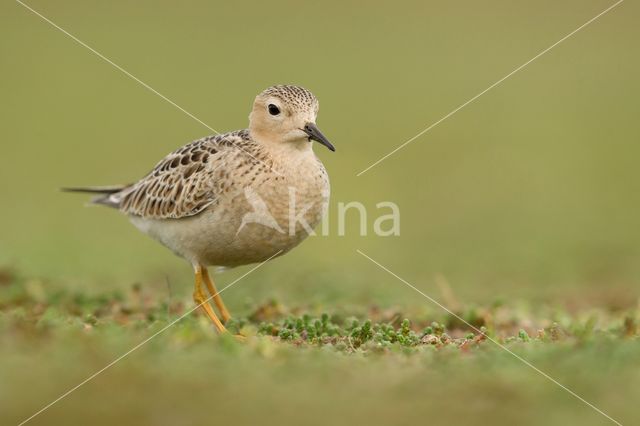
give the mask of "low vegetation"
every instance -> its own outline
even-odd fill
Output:
[[[595,339],[637,339],[640,331],[637,309],[619,312],[594,311],[571,314],[558,309],[539,309],[537,318],[521,306],[498,302],[486,307],[468,307],[453,315],[443,312],[431,313],[432,317],[408,318],[400,310],[371,307],[355,317],[343,311],[309,313],[302,307],[289,308],[273,300],[257,306],[246,316],[232,319],[227,326],[231,332],[249,337],[265,337],[277,342],[308,347],[328,347],[334,350],[349,353],[384,353],[399,350],[408,353],[434,349],[456,348],[463,352],[471,352],[478,347],[495,344],[534,344],[561,342],[579,344]],[[50,334],[61,328],[81,330],[89,334],[118,327],[124,332],[129,329],[154,331],[175,321],[178,329],[203,329],[202,337],[210,337],[208,323],[197,311],[187,314],[192,308],[191,301],[177,301],[169,302],[157,299],[137,285],[131,287],[130,291],[106,293],[92,296],[60,290],[51,292],[46,290],[40,281],[21,278],[6,269],[0,275],[0,309],[3,326],[16,332],[37,336]]]
[[[639,309],[604,307],[573,311],[565,307],[532,306],[516,301],[497,301],[486,306],[466,306],[456,301],[455,316],[423,303],[408,307],[284,305],[276,300],[248,304],[228,325],[229,331],[247,336],[243,342],[229,335],[218,336],[207,318],[193,309],[193,302],[186,297],[178,298],[134,284],[127,291],[73,292],[53,283],[24,276],[6,269],[0,271],[0,361],[0,424],[18,424],[70,389],[74,391],[32,420],[32,424],[210,424],[211,419],[236,424],[357,424],[365,419],[368,425],[418,424],[428,419],[435,424],[459,424],[461,418],[476,418],[492,424],[568,424],[595,425],[608,424],[605,417],[513,357],[515,353],[626,425],[637,416],[637,408],[628,402],[637,397],[640,364]]]

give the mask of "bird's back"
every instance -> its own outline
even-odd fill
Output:
[[[245,129],[198,139],[174,151],[161,160],[147,175],[134,184],[119,187],[101,188],[74,188],[77,190],[102,194],[91,200],[95,203],[116,208],[126,214],[151,219],[178,219],[193,216],[215,203],[217,198],[230,190],[233,174],[237,174],[239,168],[248,175],[253,169],[269,166],[271,161],[268,155],[260,145],[251,139],[249,132]]]

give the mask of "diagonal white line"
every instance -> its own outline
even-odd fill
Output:
[[[15,1],[32,12],[51,25],[69,37],[82,46],[89,50],[96,55],[144,87],[172,105],[196,121],[217,134],[221,133],[216,130],[173,101],[150,86],[99,52],[64,29],[62,28],[52,21],[20,0]]]
[[[190,117],[210,130],[217,134],[221,133],[219,132],[188,111],[135,76],[122,67],[105,56],[55,23],[31,7],[20,0],[15,1],[69,37],[73,40],[93,53],[141,85]],[[239,149],[255,160],[271,169],[278,175],[283,176],[280,172],[272,166],[257,158],[252,154],[237,144],[233,144]]]
[[[570,394],[617,425],[622,426],[622,424],[611,417],[597,407],[580,396],[573,391],[562,384],[549,375],[538,368],[494,339],[487,335],[458,315],[453,312],[449,309],[402,278],[387,268],[358,249],[355,249],[358,253],[391,275],[405,284],[409,287],[459,320],[478,333],[484,336],[489,340],[544,377]]]
[[[415,140],[429,131],[486,93],[536,60],[590,24],[622,3],[625,0],[620,0],[615,3],[568,34],[530,59],[473,97],[457,107],[453,110],[403,143],[393,150],[379,159],[357,174],[358,177],[365,173],[386,159],[411,143]]]
[[[262,266],[267,262],[280,254],[282,249],[270,257],[254,267],[250,270],[219,291],[191,309],[164,327],[111,362],[79,383],[45,406],[17,425],[22,426],[54,405],[105,371],[159,335],[192,313],[204,304],[209,302],[214,297],[218,295],[238,282],[242,279]]]

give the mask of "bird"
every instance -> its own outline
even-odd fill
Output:
[[[249,128],[209,136],[193,141],[167,155],[143,178],[133,184],[95,187],[66,187],[64,191],[95,194],[90,203],[115,208],[127,216],[136,228],[156,240],[192,265],[195,278],[193,299],[221,334],[227,332],[225,325],[231,317],[208,271],[209,267],[228,268],[266,261],[286,253],[303,241],[321,220],[329,202],[330,186],[328,173],[312,147],[314,140],[334,152],[334,147],[316,125],[320,102],[308,89],[294,85],[274,85],[256,95],[249,117]],[[209,303],[212,298],[220,317]],[[211,294],[208,298],[203,287]]]

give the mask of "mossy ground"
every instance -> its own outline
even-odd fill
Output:
[[[583,424],[606,424],[608,420],[529,368],[494,342],[502,344],[620,421],[636,418],[637,410],[617,397],[637,393],[640,362],[639,309],[573,312],[546,306],[534,310],[522,304],[502,300],[491,305],[461,308],[456,314],[474,327],[439,309],[406,311],[372,306],[322,310],[316,306],[287,307],[273,300],[254,306],[246,316],[231,320],[229,330],[248,337],[242,343],[230,336],[217,336],[207,318],[195,311],[163,330],[193,307],[189,300],[164,301],[143,287],[133,285],[129,291],[88,296],[77,292],[47,290],[42,281],[17,276],[5,269],[0,276],[0,315],[2,370],[2,424],[17,423],[133,348],[137,349],[32,421],[37,425],[91,420],[97,424],[128,422],[183,424],[206,422],[208,417],[194,407],[211,404],[211,417],[252,424],[261,419],[304,424],[348,423],[366,418],[370,424],[407,424],[429,418],[436,422],[455,423],[458,415],[477,415],[479,422],[533,424],[545,421],[545,412],[554,413],[552,424],[578,419]],[[160,331],[155,337],[140,347],[136,346]]]

